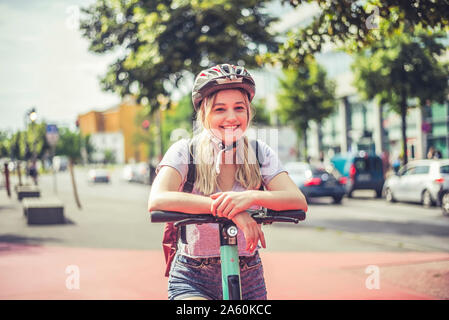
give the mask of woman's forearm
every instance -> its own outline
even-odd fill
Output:
[[[253,198],[253,204],[261,206],[270,209],[278,211],[287,210],[300,210],[307,211],[308,208],[306,200],[303,194],[298,189],[298,192],[274,191],[267,191],[251,190]]]
[[[211,205],[213,200],[209,197],[188,193],[183,192],[167,191],[165,192],[161,192],[153,197],[150,196],[148,207],[149,211],[161,210],[168,211],[173,211],[196,214],[211,213]]]

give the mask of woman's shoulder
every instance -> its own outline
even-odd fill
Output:
[[[178,152],[183,153],[183,154],[188,152],[189,146],[191,140],[187,138],[183,138],[175,142],[168,148],[167,153]]]
[[[161,162],[163,164],[167,163],[188,164],[189,152],[189,147],[190,139],[183,138],[173,143],[168,149],[164,155],[164,156]]]

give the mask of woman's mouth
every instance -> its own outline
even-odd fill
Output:
[[[229,125],[231,126],[221,126],[219,127],[225,130],[234,130],[240,127],[240,125],[231,125],[233,126]]]

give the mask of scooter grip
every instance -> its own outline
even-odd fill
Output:
[[[189,218],[193,218],[191,217],[193,216],[185,213],[176,212],[172,211],[151,211],[150,214],[151,222],[154,223],[161,223],[174,222],[182,220]]]
[[[306,214],[304,211],[300,210],[291,210],[277,211],[269,209],[268,211],[267,209],[267,214],[272,216],[276,216],[294,218],[300,220],[305,220],[306,216]]]

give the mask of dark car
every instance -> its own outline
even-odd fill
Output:
[[[380,157],[375,155],[370,155],[364,152],[360,152],[357,156],[337,156],[332,158],[331,162],[341,175],[347,179],[345,184],[346,194],[351,197],[354,190],[374,190],[378,198],[382,197],[383,186],[385,181],[382,161]]]
[[[335,204],[336,203],[341,203],[342,199],[345,194],[345,190],[341,181],[335,178],[335,176],[323,168],[301,162],[291,162],[284,165],[291,178],[300,189],[307,199],[319,197],[332,197]]]

